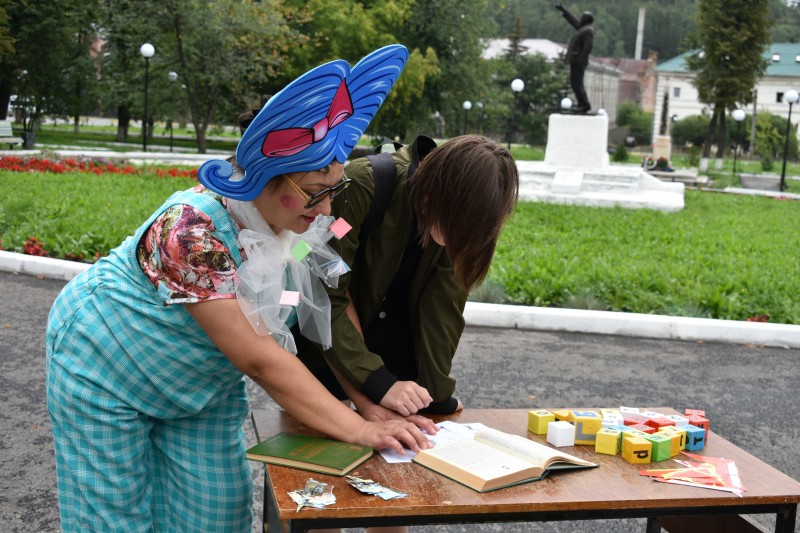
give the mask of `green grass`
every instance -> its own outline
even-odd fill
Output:
[[[800,324],[800,301],[794,296],[800,292],[800,241],[792,236],[800,223],[800,202],[690,190],[685,193],[686,208],[674,214],[642,209],[600,208],[522,202],[502,233],[487,283],[474,298],[540,306],[554,306],[742,320],[766,314],[771,322]],[[161,178],[154,175],[24,173],[0,171],[0,237],[3,249],[21,252],[28,237],[37,236],[52,257],[79,256],[91,261],[97,253],[105,254],[136,230],[171,193],[196,184],[192,178]]]
[[[793,237],[793,228],[800,226],[800,202],[695,191],[686,191],[686,209],[675,213],[646,210],[598,208],[523,202],[502,234],[489,277],[492,282],[503,286],[509,301],[538,306],[565,306],[621,311],[742,320],[766,314],[772,322],[800,324],[800,304],[794,296],[800,289],[800,242]]]
[[[78,173],[59,174],[4,172],[0,170],[0,246],[6,250],[22,252],[25,240],[33,236],[42,241],[44,249],[53,257],[64,258],[68,254],[90,260],[98,253],[106,254],[131,234],[175,191],[188,188],[198,183],[193,178],[162,178],[151,175],[137,175]]]

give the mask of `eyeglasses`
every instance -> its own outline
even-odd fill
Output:
[[[286,180],[291,186],[306,202],[303,209],[308,209],[318,205],[327,197],[333,199],[350,186],[351,180],[345,176],[343,176],[341,181],[334,186],[323,190],[314,194],[310,194],[298,186],[294,181],[287,177]]]

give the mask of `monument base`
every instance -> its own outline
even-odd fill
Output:
[[[684,208],[684,183],[662,182],[637,165],[610,165],[607,151],[608,121],[607,116],[569,115],[550,115],[547,145],[544,162],[518,161],[517,166],[520,173],[520,199],[524,200],[605,207],[648,208],[666,211],[676,211]]]

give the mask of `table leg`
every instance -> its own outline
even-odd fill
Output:
[[[776,524],[775,529],[776,533],[793,533],[795,528],[797,511],[797,504],[791,505],[780,508],[776,516]]]

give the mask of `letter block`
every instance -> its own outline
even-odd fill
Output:
[[[689,424],[702,429],[706,431],[706,441],[708,438],[709,420],[702,416],[698,415],[691,414],[686,416],[686,417],[689,422]]]
[[[540,435],[548,433],[548,422],[555,422],[555,415],[549,411],[545,410],[541,410],[537,411],[529,411],[528,416],[528,431]]]
[[[632,407],[620,406],[619,410],[622,415],[624,416],[628,414],[635,413],[639,413],[639,409],[634,407]]]
[[[645,438],[651,443],[651,457],[652,461],[657,462],[667,460],[671,457],[672,445],[672,439],[664,434],[657,433],[655,434],[649,435]]]
[[[641,415],[633,413],[628,414],[623,414],[623,421],[625,425],[630,425],[643,424],[649,419]]]
[[[602,426],[605,427],[619,426],[624,425],[623,419],[620,415],[616,415],[609,414],[603,415],[602,422]]]
[[[628,434],[623,437],[622,444],[622,457],[627,461],[633,464],[646,464],[651,462],[651,453],[652,445],[649,441],[642,437],[636,436],[632,436]]]
[[[686,427],[680,427],[668,426],[660,429],[659,432],[670,434],[676,434],[679,436],[680,440],[679,439],[680,450],[686,449],[687,435]]]
[[[561,420],[563,421],[548,422],[547,442],[557,447],[570,446],[574,446],[575,432],[575,427],[568,422]]]
[[[660,417],[652,418],[644,424],[650,426],[657,430],[662,427],[669,426],[674,426],[675,422],[672,420],[663,416]]]
[[[690,409],[685,409],[685,415],[696,415],[700,416],[705,417],[705,412],[704,410]]]
[[[615,417],[613,418],[620,417],[621,419],[621,414],[619,410],[619,409],[602,408],[600,409],[601,417],[604,418],[604,419],[608,417]]]
[[[640,411],[640,415],[650,419],[663,417],[665,415],[661,415],[663,414],[652,411]]]
[[[602,428],[596,435],[595,452],[598,453],[610,455],[616,455],[621,450],[621,441],[622,433],[618,430],[606,428]]]
[[[632,424],[634,425],[629,425],[630,428],[640,431],[647,434],[652,434],[656,432],[656,428],[653,427],[648,425],[642,424]]]
[[[602,419],[600,415],[593,411],[572,411],[573,423],[575,427],[575,445],[594,445],[596,441],[596,434],[602,427]]]
[[[572,412],[567,409],[559,409],[550,411],[555,415],[556,421],[563,421],[572,422]]]
[[[686,450],[691,451],[701,450],[704,448],[706,431],[704,429],[691,425],[685,427],[686,433]]]
[[[681,444],[685,438],[679,433],[675,432],[660,431],[655,434],[665,436],[670,439],[671,445],[670,453],[670,457],[677,456],[681,451]]]
[[[683,416],[679,415],[668,415],[665,417],[673,421],[675,426],[681,427],[684,426],[689,425],[689,421]]]

